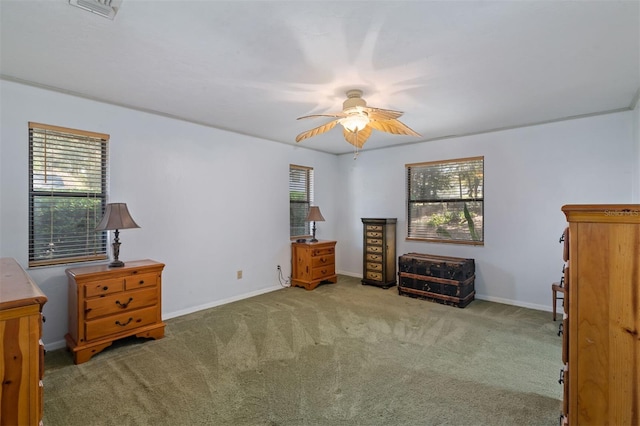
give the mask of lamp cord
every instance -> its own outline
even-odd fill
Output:
[[[290,277],[289,277],[285,279],[282,272],[282,268],[280,268],[278,272],[278,278],[280,285],[284,288],[290,287],[291,285],[291,281]]]

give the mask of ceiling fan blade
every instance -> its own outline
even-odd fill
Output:
[[[403,115],[403,112],[378,108],[362,107],[362,110],[367,113],[367,114],[371,120],[381,121],[384,120],[396,119]]]
[[[330,130],[335,127],[339,120],[334,120],[330,122],[317,127],[299,134],[296,138],[296,142],[299,142],[305,139],[321,134]]]
[[[345,117],[346,115],[345,113],[341,112],[337,113],[321,114],[316,114],[299,117],[298,116],[297,120],[310,118],[325,117]]]
[[[370,136],[372,131],[371,127],[367,126],[365,128],[357,132],[351,132],[343,128],[343,134],[347,142],[353,145],[357,148],[362,148],[364,144]]]
[[[377,130],[389,133],[402,135],[417,136],[422,136],[398,120],[394,119],[389,120],[379,121],[370,121],[368,125]]]

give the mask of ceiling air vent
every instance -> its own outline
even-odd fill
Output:
[[[69,0],[69,4],[91,12],[103,17],[113,20],[119,8],[119,6],[122,0]]]

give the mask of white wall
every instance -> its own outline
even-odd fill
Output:
[[[566,223],[560,206],[572,203],[630,203],[639,165],[633,134],[633,111],[510,130],[363,152],[355,161],[352,155],[340,155],[340,180],[347,183],[337,202],[341,222],[338,229],[343,254],[338,258],[338,269],[344,273],[356,276],[362,276],[362,230],[361,217],[396,217],[398,221],[397,253],[420,252],[474,258],[476,262],[476,290],[479,298],[546,310],[551,308],[551,283],[560,279],[562,266],[562,248],[558,241]],[[406,241],[406,201],[405,164],[465,157],[485,156],[485,245],[481,247]]]
[[[288,165],[292,163],[314,167],[316,200],[327,222],[318,223],[318,238],[337,240],[337,272],[358,276],[362,274],[362,217],[398,217],[398,254],[415,251],[476,258],[477,267],[476,289],[479,297],[541,309],[551,309],[550,283],[560,277],[561,247],[557,242],[566,222],[559,208],[565,203],[628,203],[638,199],[639,153],[638,110],[468,137],[362,152],[356,161],[351,154],[335,156],[283,144],[279,144],[11,82],[0,80],[0,257],[15,257],[23,267],[27,267],[28,120],[110,134],[111,175],[110,200],[126,202],[141,228],[121,232],[121,260],[150,258],[167,263],[163,277],[163,317],[168,318],[278,288],[276,265],[281,264],[286,275],[290,274],[290,246],[288,236]],[[405,163],[485,155],[485,247],[405,242]],[[49,350],[62,346],[67,327],[67,284],[63,266],[27,270],[49,298],[45,308],[44,342]],[[243,280],[236,280],[236,271],[242,269]]]
[[[337,221],[333,190],[337,185],[337,157],[298,147],[266,141],[59,93],[0,80],[0,257],[14,257],[25,269],[28,264],[28,120],[37,122],[110,134],[110,202],[127,202],[131,215],[142,228],[121,231],[121,260],[149,258],[166,263],[163,279],[163,318],[167,318],[279,288],[276,265],[281,265],[285,274],[289,275],[290,265],[288,171],[290,163],[314,167],[316,204],[320,205],[326,221],[318,226],[317,236],[322,239],[335,239],[334,225]],[[45,308],[44,342],[49,349],[64,346],[63,337],[67,330],[67,284],[64,267],[28,268],[28,272],[49,298]],[[243,270],[243,279],[236,280],[236,270]]]

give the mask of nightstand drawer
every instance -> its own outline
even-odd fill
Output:
[[[382,232],[381,231],[377,231],[373,232],[369,231],[365,233],[368,238],[382,238],[383,236]]]
[[[157,321],[157,306],[151,307],[124,313],[86,322],[86,337],[88,341],[115,334],[138,328],[142,326],[152,324]]]
[[[109,279],[86,283],[85,288],[85,293],[86,297],[92,297],[105,295],[123,291],[124,287],[124,282],[123,278],[119,278],[115,279]]]
[[[158,296],[156,288],[148,288],[146,289],[120,293],[99,298],[90,299],[85,301],[85,318],[88,320],[103,316],[132,310],[147,306],[158,304]]]
[[[366,251],[369,253],[382,253],[383,251],[382,247],[380,246],[369,245],[366,247]]]
[[[366,231],[377,231],[381,232],[383,230],[383,226],[381,225],[366,225]]]
[[[156,285],[158,281],[158,274],[153,273],[149,274],[133,275],[125,278],[125,290],[131,290],[139,288],[147,287]]]
[[[382,262],[383,258],[384,257],[380,254],[376,254],[368,253],[366,255],[366,260],[369,261],[378,262]]]
[[[334,264],[335,262],[335,258],[336,257],[333,255],[328,256],[312,257],[312,266],[313,268],[320,267],[327,265]]]
[[[327,265],[322,267],[317,268],[313,268],[312,273],[312,280],[320,279],[326,277],[333,275],[335,275],[335,266],[336,265],[332,264],[331,265]]]
[[[329,248],[315,249],[312,251],[312,256],[320,256],[333,255],[335,251],[333,247]]]

